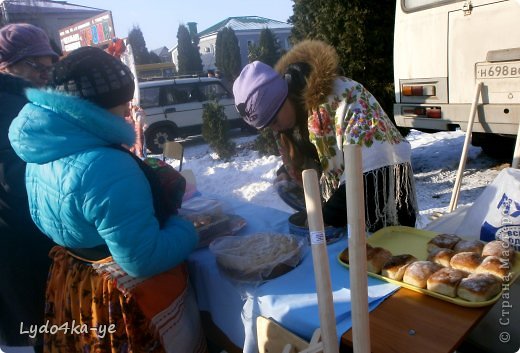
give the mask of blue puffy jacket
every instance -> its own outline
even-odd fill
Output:
[[[161,230],[154,213],[151,189],[148,180],[134,159],[123,151],[110,147],[110,145],[133,144],[134,130],[125,120],[85,100],[55,92],[31,89],[27,91],[28,103],[9,127],[9,138],[17,154],[28,163],[26,177],[31,216],[40,229],[59,245],[72,248],[91,248],[106,243],[115,261],[131,276],[148,276],[162,272],[175,266],[184,260],[195,247],[198,241],[198,236],[192,224],[176,216],[172,216]]]

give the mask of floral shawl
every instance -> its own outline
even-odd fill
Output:
[[[343,179],[344,168],[343,146],[349,144],[358,144],[362,146],[363,173],[387,166],[410,162],[411,150],[409,143],[403,138],[382,109],[376,99],[359,83],[346,77],[337,77],[334,82],[334,89],[332,94],[328,96],[326,102],[311,110],[311,114],[308,118],[309,140],[314,144],[317,150],[322,169],[321,183],[324,196],[327,200]]]

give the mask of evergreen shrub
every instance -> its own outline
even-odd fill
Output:
[[[228,134],[229,128],[227,118],[224,111],[224,107],[220,105],[217,101],[214,100],[204,105],[202,120],[203,120],[202,129],[202,135],[204,139],[208,144],[218,155],[220,159],[229,160],[235,153],[235,148],[236,146],[234,142],[230,141]]]

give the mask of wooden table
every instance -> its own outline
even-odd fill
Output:
[[[371,349],[373,353],[415,353],[419,352],[438,353],[446,353],[453,352],[460,344],[470,331],[489,310],[492,306],[477,308],[468,308],[443,301],[402,287],[370,313]],[[203,321],[208,339],[220,347],[231,353],[237,353],[242,350],[229,341],[223,332],[214,325],[209,314],[204,312]],[[340,352],[352,352],[352,333],[350,329],[342,335]]]
[[[477,308],[464,307],[437,299],[402,287],[369,314],[370,324],[371,346],[372,353],[408,353],[424,352],[433,353],[447,353],[455,350],[470,331],[489,310],[492,306]],[[341,342],[342,348],[352,348],[352,329],[342,335]]]

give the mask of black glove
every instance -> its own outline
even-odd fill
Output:
[[[324,224],[339,228],[347,225],[346,193],[346,187],[344,182],[339,187],[333,194],[328,201],[324,203],[322,207]]]

